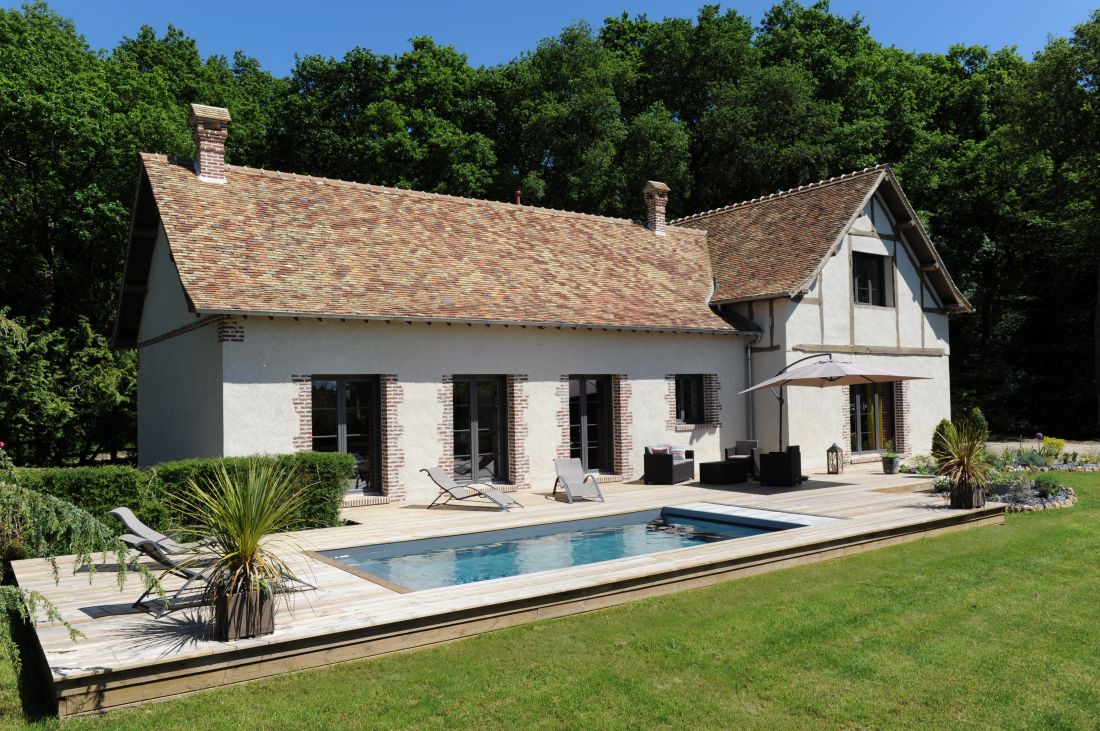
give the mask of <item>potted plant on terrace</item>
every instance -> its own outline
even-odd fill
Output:
[[[949,423],[935,433],[933,444],[933,456],[937,459],[938,473],[950,481],[950,503],[952,508],[969,509],[982,507],[985,503],[985,492],[989,482],[991,466],[987,460],[984,447],[988,432],[972,419],[966,417],[958,423]]]
[[[300,514],[304,497],[291,472],[269,461],[252,460],[230,473],[222,464],[209,479],[189,480],[180,499],[181,510],[194,524],[193,531],[205,538],[192,561],[205,574],[204,601],[212,610],[212,636],[227,641],[274,632],[275,594],[286,596],[288,584],[300,582],[282,559],[272,552],[271,534],[283,532],[293,528]]]
[[[881,453],[882,466],[885,474],[894,474],[898,473],[900,462],[900,458],[896,451],[895,443],[893,439],[888,439],[885,444],[885,450]]]

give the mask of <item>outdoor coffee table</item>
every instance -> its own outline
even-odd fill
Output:
[[[705,462],[700,464],[700,482],[708,484],[730,484],[747,482],[748,476],[749,464],[747,460],[725,460],[721,461]]]

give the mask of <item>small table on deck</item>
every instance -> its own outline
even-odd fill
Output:
[[[722,460],[724,461],[705,462],[700,464],[700,482],[708,484],[730,484],[747,482],[749,467],[748,460]]]

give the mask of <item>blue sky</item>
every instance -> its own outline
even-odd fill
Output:
[[[401,53],[413,35],[428,35],[467,54],[472,63],[490,65],[507,61],[574,21],[584,19],[597,26],[609,15],[646,13],[653,19],[669,16],[694,17],[703,0],[684,1],[676,0],[557,0],[553,2],[531,2],[523,0],[488,0],[477,2],[392,2],[326,0],[310,3],[269,0],[262,2],[192,0],[188,2],[141,0],[55,0],[49,4],[59,13],[74,20],[93,48],[111,48],[124,36],[133,36],[141,24],[149,24],[162,33],[171,21],[197,40],[202,55],[230,54],[238,48],[259,59],[266,69],[283,76],[291,69],[295,54],[340,55],[357,44],[381,53]],[[981,44],[996,47],[1015,45],[1027,57],[1043,47],[1048,35],[1068,35],[1074,25],[1084,21],[1099,0],[833,0],[831,9],[845,15],[861,12],[878,41],[910,50],[943,51],[953,43]],[[746,0],[724,4],[757,21],[773,2],[769,0]],[[17,7],[19,2],[0,0],[0,6]]]

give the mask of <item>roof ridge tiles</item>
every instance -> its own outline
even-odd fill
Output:
[[[889,169],[889,163],[882,163],[877,165],[866,167],[860,170],[851,171],[833,177],[759,197],[700,212],[676,219],[670,220],[669,224],[677,224],[744,207],[789,196],[810,190],[814,190],[874,172],[880,172]]]
[[[546,214],[635,225],[636,221],[632,219],[600,215],[539,206],[523,205],[517,207],[515,203],[410,189],[317,176],[309,176],[297,173],[278,171],[262,168],[253,168],[248,166],[228,165],[228,170],[247,174],[310,182],[320,185],[332,185],[341,187],[358,188],[368,191],[395,194],[427,199],[448,200],[464,203],[506,208],[510,210],[523,210]]]

